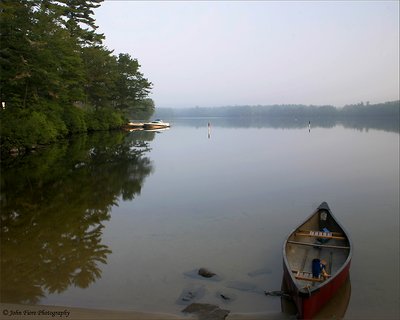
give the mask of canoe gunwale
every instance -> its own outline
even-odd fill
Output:
[[[310,296],[319,291],[323,287],[329,285],[329,283],[334,282],[339,275],[341,275],[344,269],[347,268],[352,258],[353,247],[352,242],[347,232],[336,218],[335,218],[326,202],[323,202],[319,207],[298,226],[291,231],[287,237],[284,242],[283,249],[283,255],[284,265],[291,280],[296,287],[299,295],[302,296]],[[342,250],[349,250],[345,262],[341,265],[339,269],[326,280],[311,287],[301,287],[298,285],[298,281],[292,271],[286,254],[286,249],[288,245],[291,237],[294,234],[303,226],[308,222],[317,214],[322,210],[326,210],[330,215],[334,221],[343,232],[349,245],[348,248],[336,248]],[[293,245],[301,245],[299,244],[292,244]]]

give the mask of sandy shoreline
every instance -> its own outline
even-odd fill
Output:
[[[26,305],[18,304],[0,303],[0,319],[12,319],[17,320],[21,319],[28,320],[63,319],[86,320],[108,319],[113,320],[119,319],[123,320],[127,319],[136,320],[186,320],[197,319],[196,316],[188,314],[177,315],[164,313],[152,313],[132,311],[105,310],[99,309],[80,308],[59,306],[37,305]],[[250,320],[273,319],[283,319],[277,314],[272,314],[268,315],[264,314],[229,314],[226,319],[229,320]]]
[[[196,319],[193,317],[184,315],[180,316],[171,314],[157,313],[148,313],[132,311],[107,310],[58,306],[38,305],[27,305],[0,303],[0,319],[28,319],[32,320],[41,319],[39,320],[48,319],[72,319],[76,320],[107,319],[113,320],[114,319],[128,319],[137,320],[135,319],[152,320],[188,319]]]

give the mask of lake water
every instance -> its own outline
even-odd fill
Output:
[[[189,291],[197,294],[197,302],[212,303],[236,313],[261,313],[276,315],[281,313],[280,298],[264,296],[263,291],[280,290],[282,277],[282,244],[288,233],[314,211],[322,201],[327,201],[335,215],[351,236],[354,246],[354,254],[350,273],[351,293],[344,319],[398,319],[399,313],[399,130],[344,125],[304,123],[252,124],[243,125],[221,119],[173,120],[171,129],[163,132],[117,132],[79,136],[24,157],[2,161],[1,177],[1,301],[123,310],[155,311],[179,314],[185,306],[181,298]],[[205,267],[219,275],[216,279],[203,279],[194,275],[199,267]],[[283,319],[294,316],[281,314]],[[221,294],[231,299],[224,301]]]

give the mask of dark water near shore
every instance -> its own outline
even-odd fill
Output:
[[[335,215],[351,235],[355,248],[351,271],[351,293],[345,319],[397,319],[399,314],[399,133],[396,126],[311,123],[311,128],[301,122],[238,125],[224,119],[173,121],[172,129],[162,132],[116,132],[80,136],[20,158],[3,160],[1,170],[1,302],[25,303],[177,313],[185,307],[178,298],[186,291],[198,292],[199,302],[216,304],[235,313],[281,313],[280,298],[264,296],[263,290],[280,290],[282,273],[282,244],[287,234],[323,201],[327,201]],[[217,280],[207,280],[194,277],[192,271],[204,266],[219,275]],[[229,302],[221,299],[221,293],[232,298]],[[211,120],[211,132],[206,128]]]

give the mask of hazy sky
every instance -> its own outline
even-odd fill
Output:
[[[116,53],[128,53],[139,61],[143,73],[154,85],[152,97],[158,107],[177,107],[273,104],[331,104],[337,106],[364,101],[373,103],[399,99],[399,1],[311,1],[307,2],[295,1],[142,1],[106,1],[95,12],[99,32],[106,35],[105,45]]]

